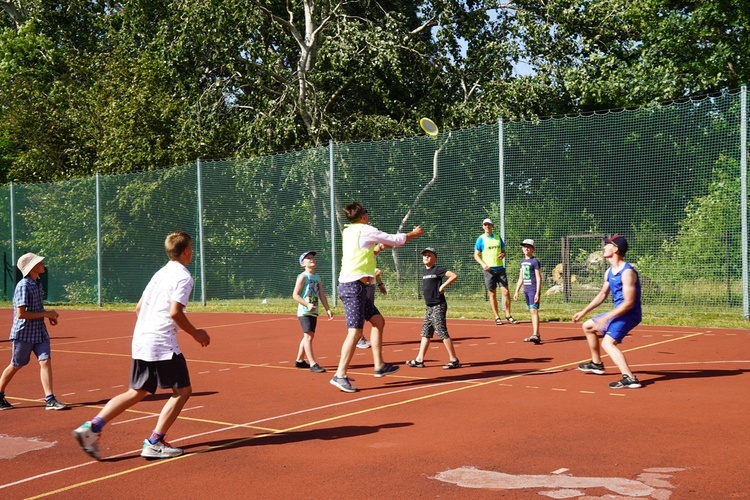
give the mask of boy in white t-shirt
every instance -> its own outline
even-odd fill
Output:
[[[141,457],[149,458],[167,458],[183,455],[183,450],[169,445],[164,436],[178,416],[192,392],[186,361],[178,346],[177,337],[178,328],[188,333],[204,347],[209,345],[210,338],[206,331],[194,327],[185,314],[184,310],[195,282],[186,266],[193,260],[192,238],[185,232],[173,232],[165,239],[165,249],[170,261],[152,277],[136,307],[137,319],[133,335],[130,388],[109,401],[97,416],[83,424],[72,433],[84,452],[96,459],[100,458],[98,438],[103,426],[140,401],[149,393],[155,394],[157,386],[172,390],[172,395],[164,405],[151,436],[143,441]]]

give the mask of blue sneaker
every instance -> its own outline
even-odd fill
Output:
[[[374,371],[374,376],[378,378],[383,377],[387,375],[392,374],[398,371],[400,367],[385,363],[381,369]]]

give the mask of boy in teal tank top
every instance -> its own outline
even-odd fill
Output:
[[[300,343],[295,364],[296,368],[306,368],[315,373],[323,373],[327,372],[315,361],[312,344],[315,334],[320,303],[325,309],[330,321],[333,317],[322,284],[320,276],[315,273],[316,266],[315,251],[308,251],[301,254],[299,258],[300,265],[306,270],[298,275],[293,293],[293,297],[298,304],[297,314],[303,331],[303,337]]]

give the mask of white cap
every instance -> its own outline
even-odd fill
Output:
[[[494,224],[490,218],[485,218],[482,223],[483,224],[490,224],[494,225]]]
[[[535,243],[533,239],[526,239],[522,241],[521,246],[530,246],[534,248],[535,248]]]
[[[17,266],[21,272],[24,278],[26,277],[36,265],[44,260],[44,257],[37,255],[33,253],[27,253],[18,258]]]

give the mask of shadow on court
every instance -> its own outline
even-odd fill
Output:
[[[153,395],[147,395],[141,402],[154,401],[164,401],[171,397],[171,392],[159,392]],[[105,405],[111,398],[103,399],[95,401],[91,401],[75,403],[67,403],[72,407],[97,406]],[[196,392],[192,393],[191,398],[214,395],[219,393],[216,391],[205,391],[203,392]]]
[[[743,375],[750,371],[742,368],[736,370],[689,370],[661,371],[637,370],[641,384],[644,386],[666,381],[682,379],[711,378]],[[642,374],[655,375],[655,377],[643,378],[641,376]]]
[[[260,434],[246,438],[219,440],[183,446],[186,451],[214,452],[251,446],[279,445],[319,440],[331,441],[373,434],[388,429],[395,429],[415,425],[410,422],[396,422],[370,426],[358,426],[352,425],[331,427],[325,428],[267,434]],[[201,449],[206,447],[210,449]]]
[[[543,334],[541,333],[539,334],[542,335],[542,345],[547,344],[559,343],[568,342],[578,342],[585,341],[586,339],[585,335],[565,337],[553,338],[545,338]]]

